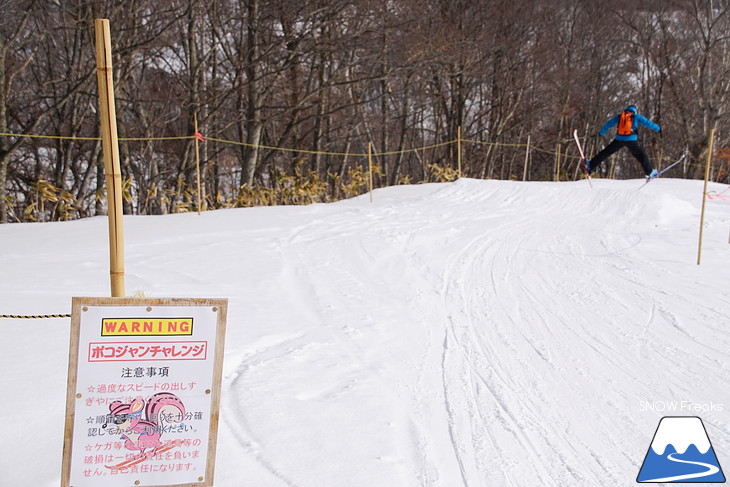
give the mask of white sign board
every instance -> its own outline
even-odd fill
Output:
[[[227,300],[206,299],[73,298],[66,427],[62,479],[62,487],[192,486],[212,486],[220,399],[220,389]]]

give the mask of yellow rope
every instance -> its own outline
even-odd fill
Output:
[[[24,134],[4,133],[0,133],[0,136],[8,136],[30,138],[39,138],[58,139],[81,140],[93,140],[91,141],[101,140],[101,138],[95,137],[80,137],[60,136],[46,135]]]
[[[234,141],[209,137],[205,137],[205,141],[211,141],[236,145],[262,149],[283,151],[284,152],[293,152],[305,154],[320,155],[348,156],[361,157],[367,157],[369,153],[346,153],[336,152],[316,151],[301,149],[284,148],[271,146],[252,144],[244,142]],[[369,154],[372,156],[383,156],[414,152],[435,148],[452,144],[457,141],[450,141],[442,143],[413,149],[398,151],[375,153]]]
[[[118,138],[118,140],[123,141],[152,141],[173,140],[177,140],[192,139],[197,138],[193,135],[189,136],[185,136],[163,137],[148,137],[126,138]],[[102,139],[97,139],[100,140]]]
[[[159,137],[139,137],[119,138],[120,141],[150,141],[183,140],[198,138],[203,141],[209,141],[269,150],[316,155],[326,155],[348,157],[367,157],[368,153],[331,152],[286,148],[254,144],[210,137],[198,137],[199,134],[185,136]],[[461,138],[461,142],[487,146],[521,148],[525,148],[550,155],[556,155],[555,151],[543,149],[532,144],[487,142]],[[372,153],[373,157],[411,153],[452,145],[460,141],[454,140],[416,148],[395,151]],[[0,136],[5,136],[33,138],[61,139],[66,140],[99,141],[100,137],[81,137],[6,133],[0,133]],[[567,156],[571,159],[579,159],[579,156]],[[698,166],[701,164],[689,163],[690,166]]]
[[[473,143],[479,145],[504,146],[502,147],[527,147],[527,144],[515,143],[505,143],[489,142],[485,142],[467,139],[462,139],[462,142],[466,142]],[[530,147],[535,148],[534,146],[530,145]]]
[[[0,315],[0,319],[4,318],[13,319],[37,319],[58,318],[70,318],[72,314],[60,314],[38,315],[6,315],[2,314],[4,315]]]
[[[43,138],[61,140],[71,140],[94,141],[98,141],[103,140],[99,137],[89,137],[67,136],[41,135],[31,134],[0,133],[0,136],[6,136],[30,138]],[[189,136],[158,137],[143,137],[121,138],[117,139],[121,141],[151,141],[174,140],[180,140],[197,138],[193,135]]]
[[[333,153],[315,151],[300,149],[282,148],[270,146],[251,144],[244,142],[234,141],[209,137],[205,137],[205,141],[211,141],[236,145],[263,149],[284,151],[285,152],[295,152],[309,154],[348,156],[367,156],[367,153],[362,154],[356,153]]]

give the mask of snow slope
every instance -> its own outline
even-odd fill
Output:
[[[721,464],[730,465],[729,377],[730,321],[730,200],[708,199],[701,267],[696,265],[702,182],[662,179],[641,190],[639,180],[555,183],[460,180],[454,183],[396,187],[375,191],[373,204],[366,196],[332,204],[297,207],[256,208],[154,217],[126,217],[126,292],[142,291],[148,297],[228,297],[229,306],[216,486],[349,486],[597,486],[632,485],[662,415],[701,415]],[[60,479],[70,319],[26,320],[1,319],[0,330],[5,424],[0,435],[0,483],[4,486],[58,486]],[[0,314],[68,313],[72,296],[109,296],[106,219],[96,218],[71,223],[0,225]],[[715,184],[709,189],[720,194],[727,187]]]

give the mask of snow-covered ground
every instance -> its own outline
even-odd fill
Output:
[[[461,180],[454,183],[393,187],[344,202],[297,207],[255,208],[153,217],[126,217],[126,293],[143,292],[146,297],[226,297],[229,305],[215,486],[219,487],[606,486],[633,484],[661,416],[700,415],[722,466],[730,463],[730,199],[708,199],[701,266],[696,265],[703,182],[662,179],[639,191],[639,180],[552,183]],[[0,319],[4,423],[0,435],[0,486],[47,487],[60,485],[70,319],[24,320]],[[107,219],[95,218],[76,222],[0,225],[0,314],[70,313],[71,296],[109,296]],[[725,185],[711,184],[709,190],[730,195]]]

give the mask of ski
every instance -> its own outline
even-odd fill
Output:
[[[658,178],[659,177],[670,169],[678,164],[683,161],[686,156],[687,152],[686,149],[679,158],[679,159],[665,168],[660,171],[654,176],[650,178],[647,178],[645,182],[639,189],[643,188],[645,186],[654,179]]]
[[[169,443],[157,449],[144,453],[139,454],[122,462],[115,465],[105,465],[106,468],[113,470],[120,470],[127,469],[134,465],[136,465],[152,458],[159,454],[172,449],[179,445],[174,442],[169,442]]]
[[[584,153],[579,139],[577,128],[573,132],[573,136],[577,146],[581,159],[582,166],[587,176],[588,181],[591,188],[592,188],[591,177],[590,171],[589,171]]]

